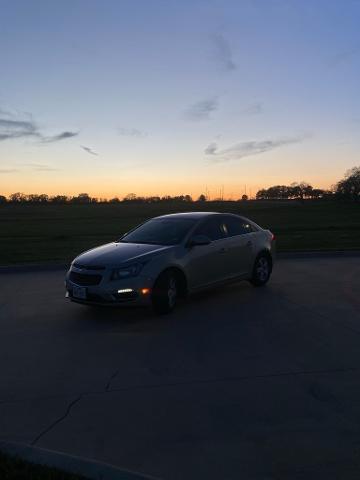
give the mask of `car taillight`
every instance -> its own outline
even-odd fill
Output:
[[[271,235],[271,241],[274,241],[275,239],[275,235],[271,232],[270,231]]]

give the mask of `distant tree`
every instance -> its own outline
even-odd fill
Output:
[[[313,188],[311,194],[311,198],[316,199],[324,198],[326,195],[326,191],[322,189],[319,189]]]
[[[197,202],[198,201],[201,202],[205,202],[207,200],[205,195],[203,194],[201,194],[198,198]]]
[[[301,182],[299,183],[293,183],[292,185],[295,196],[301,200],[305,200],[303,199],[311,196],[312,189],[313,187],[307,183],[305,182]]]
[[[133,201],[137,199],[137,195],[134,193],[128,193],[123,199],[123,201]]]
[[[88,204],[92,202],[92,198],[86,193],[80,193],[79,195],[71,198],[71,203],[77,203],[84,204]]]
[[[30,203],[46,203],[50,200],[49,199],[48,195],[44,194],[30,194],[26,196],[26,201]]]
[[[184,201],[185,200],[187,202],[192,202],[193,200],[191,196],[192,195],[185,195]]]
[[[354,201],[360,201],[360,167],[354,167],[346,172],[344,179],[338,182],[336,186],[336,195],[340,198],[348,199]]]
[[[56,204],[63,204],[68,202],[69,200],[69,198],[67,196],[63,195],[57,195],[50,198],[50,202]]]
[[[148,203],[153,203],[160,202],[161,199],[160,196],[151,196],[147,198]]]
[[[109,203],[113,203],[112,204],[116,203],[120,203],[120,199],[117,197],[113,197],[115,198],[111,198],[109,201]]]
[[[26,195],[22,193],[18,192],[17,192],[10,195],[9,200],[14,203],[26,202]]]
[[[247,201],[249,199],[248,195],[244,194],[243,194],[241,198],[242,201]]]
[[[260,189],[256,194],[256,199],[260,200],[264,200],[268,198],[267,193],[267,189]]]
[[[0,204],[3,204],[7,202],[7,198],[5,196],[1,195],[0,196]]]

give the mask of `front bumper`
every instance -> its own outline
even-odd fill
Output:
[[[131,305],[144,306],[149,306],[151,303],[151,294],[153,283],[153,279],[143,276],[139,276],[127,279],[123,279],[118,281],[107,281],[104,279],[97,285],[90,285],[88,286],[80,285],[70,280],[68,271],[65,281],[65,287],[66,291],[65,296],[71,301],[83,304],[107,306],[127,306]],[[85,298],[80,298],[76,296],[76,292],[79,287],[85,292]]]

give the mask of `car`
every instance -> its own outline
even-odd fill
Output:
[[[66,295],[71,301],[91,305],[151,305],[157,313],[170,313],[179,298],[204,289],[213,288],[225,283],[248,279],[254,286],[263,286],[268,282],[273,268],[275,249],[275,239],[272,232],[262,228],[251,220],[236,214],[211,212],[188,212],[159,216],[148,220],[122,236],[116,241],[91,249],[77,256],[71,264],[65,280]]]

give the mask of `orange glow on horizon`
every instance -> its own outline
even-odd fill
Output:
[[[81,193],[86,193],[93,197],[108,200],[117,197],[121,199],[130,193],[134,193],[138,197],[191,195],[192,199],[196,199],[202,194],[206,195],[210,200],[222,197],[225,200],[235,200],[241,198],[244,193],[250,198],[255,198],[257,191],[261,189],[276,185],[289,185],[294,182],[293,178],[289,179],[281,178],[271,181],[265,178],[263,182],[256,178],[256,182],[225,182],[221,185],[208,184],[200,186],[198,181],[183,183],[185,182],[159,182],[155,185],[148,182],[125,182],[126,186],[122,184],[117,188],[114,184],[114,178],[111,183],[108,181],[89,180],[82,182],[77,181],[67,182],[54,181],[52,178],[47,181],[43,178],[30,182],[26,179],[17,179],[17,181],[7,183],[0,186],[0,195],[8,196],[14,193],[19,192],[26,194],[45,194],[50,196],[61,195],[65,195],[70,197],[79,195]],[[308,182],[315,188],[328,189],[341,178],[335,178],[325,183],[323,179],[309,179]],[[99,183],[103,184],[103,188],[99,188]],[[222,193],[222,186],[224,189]]]

